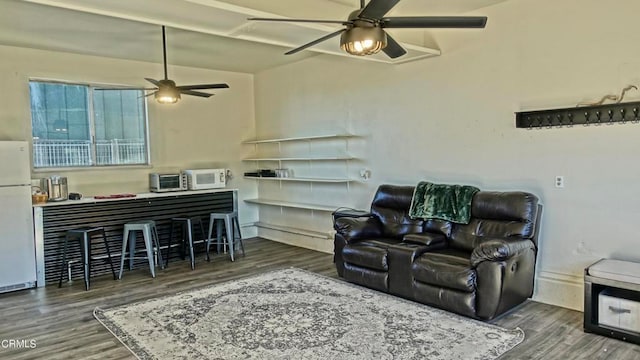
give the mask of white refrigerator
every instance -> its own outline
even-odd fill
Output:
[[[30,161],[29,152],[29,143],[20,141],[0,141],[0,293],[29,288],[36,286],[36,260],[34,236],[33,215],[31,201]]]

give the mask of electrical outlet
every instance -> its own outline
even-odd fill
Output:
[[[371,177],[371,171],[368,169],[364,169],[360,170],[359,174],[362,179],[366,181]]]
[[[564,188],[564,176],[556,176],[555,179],[555,187],[558,188]]]

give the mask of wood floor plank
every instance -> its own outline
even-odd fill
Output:
[[[5,349],[0,347],[0,360],[46,359],[110,359],[127,360],[135,358],[111,333],[95,320],[92,314],[94,307],[110,307],[154,298],[283,268],[296,267],[331,277],[337,278],[331,255],[260,239],[245,240],[246,256],[237,255],[235,262],[230,262],[226,254],[214,255],[209,263],[202,257],[196,258],[196,269],[192,271],[188,261],[174,261],[164,270],[157,270],[157,277],[152,279],[148,270],[142,267],[124,273],[122,280],[114,281],[110,275],[92,278],[91,291],[85,291],[83,282],[64,283],[60,289],[55,286],[4,294],[0,294],[0,339],[36,339],[36,349]],[[500,360],[543,359],[640,359],[640,346],[582,332],[582,313],[549,305],[529,301],[492,323],[508,328],[520,327],[526,333],[524,342],[503,356]]]

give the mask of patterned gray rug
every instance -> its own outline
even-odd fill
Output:
[[[523,341],[524,333],[521,329],[509,330],[469,319],[382,293],[298,269],[285,269],[173,295],[126,305],[106,310],[95,308],[94,316],[140,359],[430,359],[494,359]]]

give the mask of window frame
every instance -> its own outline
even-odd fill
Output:
[[[93,95],[95,90],[141,90],[144,95],[144,90],[138,87],[130,85],[122,85],[93,82],[75,81],[43,78],[37,77],[30,77],[28,80],[28,86],[33,82],[49,83],[56,84],[85,86],[88,88],[87,95],[87,106],[89,125],[89,135],[91,143],[91,156],[92,164],[87,166],[73,166],[35,167],[33,156],[31,159],[31,166],[34,172],[71,171],[79,171],[124,168],[152,168],[148,104],[146,95],[143,100],[144,119],[143,123],[145,144],[146,150],[145,163],[131,164],[103,164],[101,165],[97,163],[97,145],[95,136],[96,130]],[[30,142],[32,157],[34,152],[33,139],[33,115],[31,112],[31,95],[29,89],[29,118]]]

